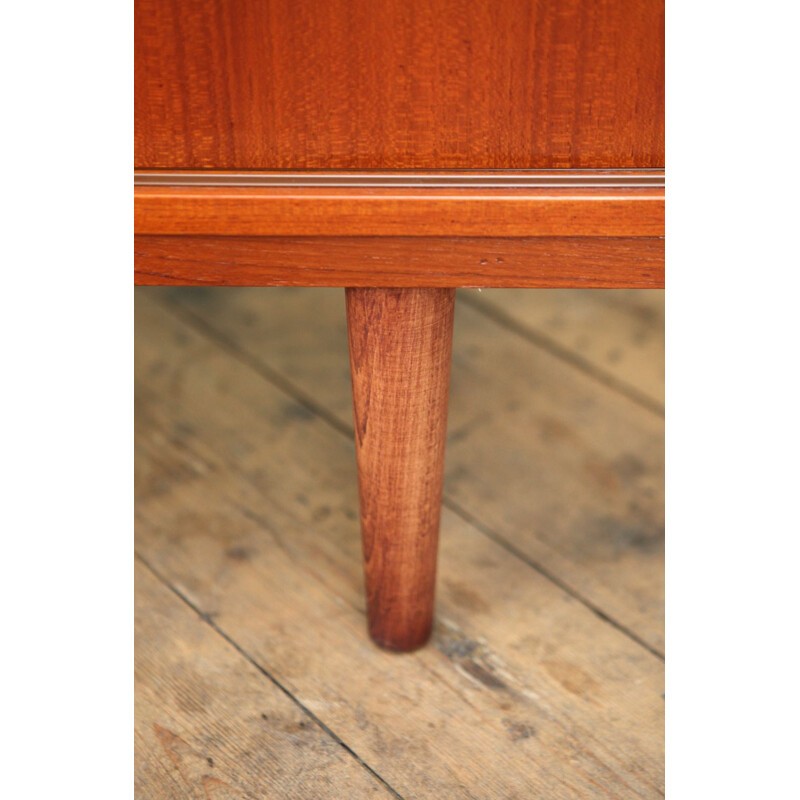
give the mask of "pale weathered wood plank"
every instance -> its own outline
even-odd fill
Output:
[[[518,290],[489,289],[481,291],[463,290],[460,297],[530,335],[533,339],[583,363],[598,377],[609,377],[618,387],[631,389],[633,395],[649,400],[653,408],[663,413],[665,377],[664,290],[610,290],[578,289]]]
[[[365,633],[353,446],[349,439],[186,326],[153,308],[143,309],[137,322],[138,428],[138,547],[160,572],[273,675],[404,797],[659,797],[663,789],[663,666],[659,660],[451,512],[443,514],[438,626],[432,646],[406,657],[383,653],[370,643]]]
[[[445,502],[462,511],[656,651],[663,654],[664,553],[663,548],[663,418],[457,300],[445,483]],[[169,295],[180,308],[187,309],[273,378],[287,382],[344,429],[352,427],[352,418],[343,293],[335,290],[291,289],[183,290]]]
[[[457,322],[446,477],[446,496],[475,519],[659,653],[664,651],[664,419],[498,326],[466,306]]]
[[[389,790],[306,713],[140,563],[135,564],[136,607],[135,712],[135,787],[137,799],[196,798],[200,800],[231,798],[297,798],[329,796],[334,789],[349,797],[368,798],[393,797]]]

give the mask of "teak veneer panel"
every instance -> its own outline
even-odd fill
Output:
[[[647,236],[664,236],[664,188],[599,189],[477,188],[380,188],[161,186],[135,186],[135,233],[142,234],[237,236]]]
[[[568,238],[340,237],[243,237],[135,236],[135,284],[140,285],[163,285],[385,287],[509,287],[664,288],[664,239],[587,237]]]
[[[318,0],[183,0],[176,2],[137,0],[135,7],[135,164],[141,168],[194,169],[284,169],[631,168],[664,166],[664,0]]]
[[[362,176],[300,173],[138,173],[135,190],[136,282],[142,284],[292,285],[374,287],[516,286],[521,287],[662,287],[664,282],[664,202],[663,171],[580,172],[568,170],[559,172],[491,173],[371,173]],[[398,184],[386,186],[365,185],[376,180]],[[471,186],[456,185],[464,180],[476,183]]]

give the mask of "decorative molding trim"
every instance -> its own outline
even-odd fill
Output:
[[[135,171],[134,186],[184,187],[341,188],[402,188],[413,189],[436,188],[490,188],[494,189],[529,188],[545,189],[554,188],[585,188],[600,189],[623,188],[664,188],[665,176],[664,170],[553,170],[519,171],[494,171],[410,172],[220,172],[177,172]]]
[[[224,285],[393,286],[664,287],[664,171],[655,170],[595,171],[545,171],[369,173],[137,172],[135,180],[136,283],[143,284]]]

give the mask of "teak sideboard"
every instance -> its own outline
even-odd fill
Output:
[[[426,643],[432,628],[454,303],[456,287],[664,287],[664,0],[135,0],[135,283],[141,285],[344,287],[348,324],[369,634],[382,647],[406,652]]]

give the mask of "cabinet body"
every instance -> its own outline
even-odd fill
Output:
[[[568,287],[664,287],[664,10],[662,0],[135,0],[135,282],[142,284],[346,287],[370,634],[382,646],[404,651],[424,644],[431,630],[455,287],[471,286]]]

